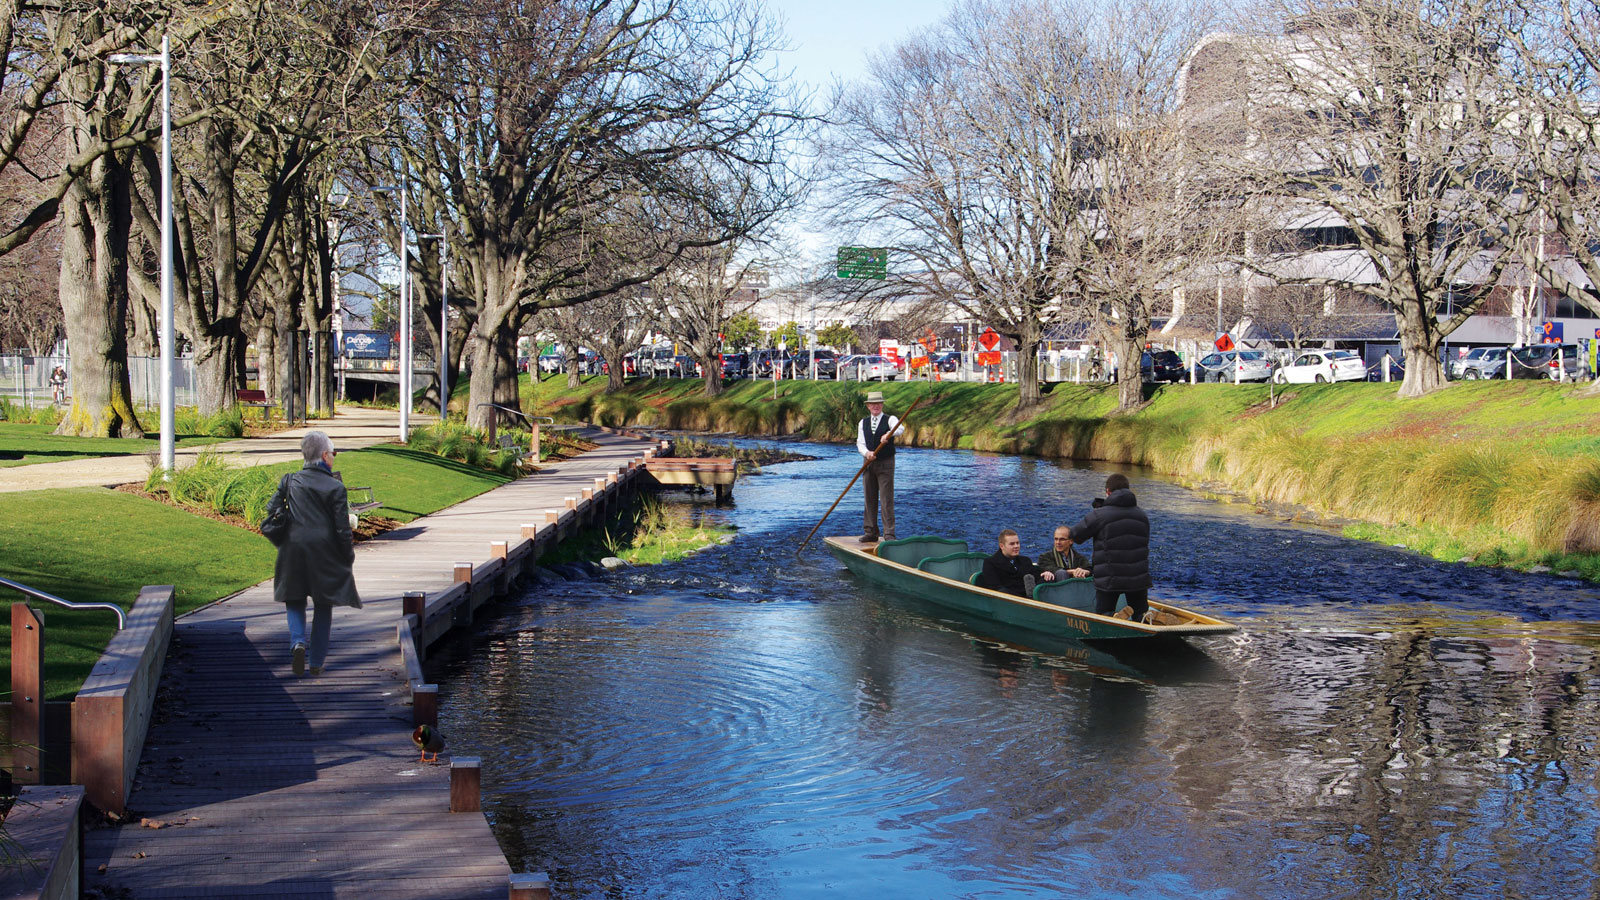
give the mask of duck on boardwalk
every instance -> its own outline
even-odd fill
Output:
[[[412,741],[421,751],[421,762],[437,762],[439,753],[445,746],[445,739],[441,732],[436,727],[424,724],[417,727],[412,734]],[[432,760],[426,759],[430,752],[433,756]]]

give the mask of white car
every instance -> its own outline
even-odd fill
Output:
[[[895,363],[882,356],[874,355],[866,355],[858,357],[849,365],[854,372],[859,373],[859,381],[872,381],[895,380],[898,375],[898,369]]]
[[[1318,351],[1301,352],[1290,364],[1278,369],[1273,377],[1277,383],[1326,383],[1342,381],[1358,381],[1366,379],[1366,368],[1362,361],[1355,353],[1346,350]]]

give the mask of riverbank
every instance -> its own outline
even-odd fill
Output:
[[[1117,416],[1114,386],[1057,384],[1037,410],[1018,414],[1016,386],[916,382],[879,385],[797,381],[733,383],[719,398],[704,398],[696,380],[636,379],[618,394],[604,395],[605,379],[596,375],[571,391],[563,378],[524,383],[523,403],[528,412],[562,420],[839,441],[850,440],[866,389],[882,389],[890,411],[903,411],[920,398],[926,404],[907,422],[905,444],[1142,465],[1188,484],[1262,503],[1297,506],[1320,518],[1348,520],[1347,536],[1403,545],[1436,558],[1525,569],[1542,567],[1600,581],[1600,398],[1581,395],[1589,386],[1526,381],[1459,383],[1422,399],[1399,400],[1392,384],[1296,385],[1271,391],[1264,385],[1176,385],[1151,388],[1143,408]]]

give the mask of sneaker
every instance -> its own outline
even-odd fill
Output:
[[[1025,575],[1023,578],[1024,592],[1024,597],[1029,598],[1033,598],[1036,582],[1036,578],[1032,575]]]
[[[292,669],[295,676],[299,677],[303,676],[305,670],[306,654],[306,646],[304,642],[296,642],[292,648],[293,659],[292,660]]]

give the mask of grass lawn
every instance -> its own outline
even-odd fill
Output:
[[[0,467],[11,467],[99,457],[140,455],[159,452],[159,435],[154,433],[146,438],[91,438],[53,435],[54,425],[0,423]],[[177,446],[190,446],[218,443],[227,439],[202,435],[178,435]]]
[[[129,608],[143,585],[174,584],[179,614],[270,578],[276,550],[256,533],[137,496],[96,488],[0,493],[0,574],[74,602],[113,601]],[[375,513],[408,522],[503,484],[508,478],[393,445],[340,453],[337,464],[349,485],[371,485],[384,507]],[[47,694],[50,699],[70,699],[115,630],[109,613],[75,612],[44,603]],[[9,686],[9,619],[0,622],[0,675]],[[284,464],[273,468],[285,471],[299,466]]]

